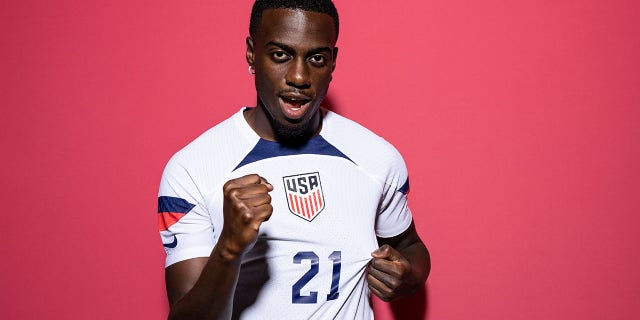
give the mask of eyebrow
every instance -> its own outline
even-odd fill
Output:
[[[295,49],[283,43],[282,43],[275,41],[269,41],[265,46],[265,47],[271,45],[278,47],[288,52],[292,53],[296,53]],[[308,55],[312,55],[318,53],[327,51],[328,52],[332,52],[332,48],[330,47],[318,47],[320,48],[316,48],[309,50]]]

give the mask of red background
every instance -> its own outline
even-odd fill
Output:
[[[419,231],[432,252],[433,268],[425,293],[395,308],[399,319],[632,319],[640,313],[640,260],[638,253],[640,214],[640,126],[640,6],[637,1],[459,1],[339,1],[335,1],[342,17],[338,64],[328,101],[335,110],[367,126],[394,144],[403,153],[411,174],[412,190],[410,201]],[[163,319],[167,311],[163,280],[163,251],[157,231],[156,200],[159,177],[168,157],[199,134],[244,106],[256,104],[252,77],[247,74],[244,49],[251,1],[29,1],[3,1],[0,5],[0,112],[1,200],[5,208],[0,248],[0,303],[4,319]],[[379,302],[379,319],[392,319],[392,310]]]

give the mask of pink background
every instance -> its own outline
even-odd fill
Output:
[[[328,101],[333,109],[369,127],[395,145],[403,153],[412,177],[411,205],[419,231],[432,252],[433,268],[426,290],[411,301],[393,305],[398,319],[632,319],[640,313],[640,258],[638,252],[640,217],[640,4],[636,1],[459,1],[338,1],[337,5],[342,18],[338,65]],[[251,1],[29,1],[3,1],[0,5],[0,113],[1,199],[5,209],[0,247],[0,300],[2,319],[163,319],[168,313],[163,280],[163,251],[157,231],[156,200],[159,177],[168,157],[199,134],[245,105],[255,105],[252,77],[247,74],[244,49]],[[394,310],[378,302],[379,319],[393,319]]]

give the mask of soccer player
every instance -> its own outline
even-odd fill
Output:
[[[210,129],[172,157],[164,170],[159,193],[159,226],[166,253],[166,283],[172,319],[373,319],[370,297],[371,293],[387,301],[412,294],[424,284],[430,269],[429,254],[415,229],[407,202],[409,183],[406,167],[400,155],[389,143],[358,124],[321,107],[336,65],[339,22],[337,11],[331,1],[257,0],[252,9],[249,35],[246,40],[246,60],[255,79],[257,106],[240,110],[228,119]]]

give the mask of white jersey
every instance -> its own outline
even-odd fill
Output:
[[[358,124],[329,111],[323,119],[321,132],[302,147],[292,148],[262,139],[248,125],[242,111],[207,131],[172,157],[164,170],[159,193],[159,228],[167,255],[166,266],[191,258],[209,256],[220,234],[223,224],[223,186],[228,180],[255,173],[267,179],[275,187],[271,192],[273,211],[272,217],[261,225],[257,243],[243,258],[235,297],[233,319],[373,319],[369,290],[365,278],[365,268],[371,257],[371,252],[378,247],[376,236],[388,238],[400,234],[410,226],[412,219],[407,203],[408,179],[406,167],[399,153],[389,143]]]

